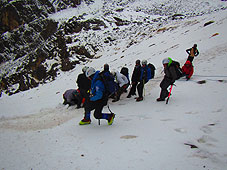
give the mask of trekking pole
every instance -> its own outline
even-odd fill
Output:
[[[108,103],[107,107],[111,114],[113,113],[110,109],[109,104]]]
[[[167,105],[171,94],[171,93],[173,85],[171,85],[171,87],[166,101],[166,103]]]
[[[145,80],[143,80],[143,86],[144,98],[145,100],[145,89],[144,84],[145,86]]]
[[[109,104],[107,104],[107,107],[110,112],[110,113],[114,113],[110,110]],[[100,119],[98,119],[98,125],[102,124],[100,123]]]

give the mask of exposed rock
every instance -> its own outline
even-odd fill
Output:
[[[115,17],[113,18],[117,21],[114,23],[118,26],[128,25],[131,23],[129,21],[120,19],[121,18]]]
[[[175,14],[172,16],[172,20],[182,19],[185,18],[185,15],[181,14]]]
[[[42,30],[40,34],[43,38],[45,40],[46,40],[51,36],[57,31],[57,22],[53,22],[51,19],[50,22],[47,23],[46,27]]]
[[[91,56],[89,52],[88,52],[84,46],[79,46],[81,47],[75,47],[74,49],[76,54],[81,55],[83,55],[87,57],[88,58],[93,58],[93,56]]]
[[[213,21],[208,21],[210,22],[206,22],[204,25],[204,27],[209,25],[215,22]]]
[[[52,4],[47,0],[48,1],[40,0],[19,0],[15,1],[11,1],[7,3],[3,3],[2,6],[0,10],[0,33],[3,33],[7,31],[11,31],[16,28],[17,28],[21,25],[26,24],[24,23],[29,23],[37,19],[43,19],[47,17],[49,13],[53,13],[55,10]],[[44,7],[42,8],[38,7],[40,6]]]
[[[194,144],[184,143],[184,145],[188,145],[189,146],[193,149],[197,149],[198,147],[195,145]]]
[[[83,18],[78,17],[74,17],[72,18],[66,23],[61,26],[61,27],[59,28],[64,30],[66,34],[78,33],[83,29],[87,31],[92,29],[93,30],[98,30],[102,29],[99,27],[106,27],[105,23],[102,21],[98,19],[94,19],[84,20],[86,21],[80,20]]]
[[[43,83],[47,81],[53,81],[57,75],[57,71],[59,70],[58,65],[64,64],[62,68],[66,71],[75,67],[75,63],[68,62],[66,70],[64,62],[58,62],[56,59],[55,65],[49,66],[44,63],[48,60],[52,60],[57,57],[64,59],[69,57],[64,37],[61,32],[57,32],[57,23],[51,20],[44,19],[40,19],[33,22],[20,27],[20,28],[15,30],[10,33],[3,35],[0,41],[0,46],[2,47],[0,51],[1,55],[1,62],[6,62],[13,59],[12,68],[16,65],[22,65],[13,72],[13,68],[10,73],[8,72],[2,72],[1,79],[1,89],[6,90],[8,94],[13,94],[18,92],[27,90],[34,87],[37,87],[39,83]],[[17,83],[19,86],[16,90],[15,88]],[[6,84],[4,80],[7,80],[7,84]]]
[[[206,82],[206,80],[200,80],[202,81],[197,81],[198,84],[205,84]]]
[[[79,64],[76,62],[70,62],[68,58],[64,58],[66,59],[62,59],[61,68],[62,71],[68,71],[74,68],[76,64]]]
[[[53,3],[56,4],[56,10],[59,11],[63,9],[66,9],[68,7],[75,7],[81,4],[81,0],[53,0]],[[42,0],[44,1],[46,0]],[[90,0],[86,0],[88,1]]]

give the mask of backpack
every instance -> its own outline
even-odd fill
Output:
[[[176,61],[172,61],[172,62],[171,66],[172,64],[175,68],[175,69],[177,76],[176,80],[180,79],[183,75],[182,68],[181,70],[180,63]]]
[[[149,63],[148,66],[151,70],[151,79],[154,78],[155,74],[155,70],[156,70],[155,66],[153,64]]]
[[[114,76],[109,72],[104,72],[106,73],[101,72],[99,75],[100,79],[103,83],[105,88],[104,95],[104,97],[108,97],[107,98],[114,94],[118,89],[118,85],[117,84],[114,80]]]

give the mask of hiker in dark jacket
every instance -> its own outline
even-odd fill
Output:
[[[133,72],[131,79],[132,85],[129,93],[127,97],[127,98],[131,98],[132,95],[136,95],[136,88],[140,78],[141,72],[141,67],[140,60],[136,60],[135,66]]]
[[[108,97],[113,98],[114,98],[114,95],[117,90],[118,90],[118,86],[116,82],[114,80],[114,76],[110,73],[109,69],[109,65],[108,64],[104,64],[104,70],[99,74],[104,78],[106,83],[107,83],[106,86],[108,86],[108,89],[107,89],[110,94],[108,94]]]
[[[160,97],[156,100],[159,101],[165,101],[165,98],[168,97],[169,92],[168,91],[167,89],[171,84],[172,86],[177,78],[176,70],[174,65],[171,63],[173,62],[171,58],[167,58],[162,61],[162,63],[164,68],[164,72],[165,74],[164,78],[161,82],[160,84],[161,90]]]
[[[155,70],[156,70],[155,66],[153,64],[149,63],[148,66],[151,70],[151,78],[154,78],[155,74]]]
[[[152,76],[151,75],[151,70],[148,66],[147,64],[147,60],[143,60],[142,63],[142,67],[141,65],[140,72],[139,83],[137,87],[138,95],[140,96],[135,100],[138,102],[143,100],[143,95],[144,85],[150,80]]]
[[[62,103],[65,105],[69,104],[68,105],[70,106],[75,105],[77,104],[77,108],[81,108],[80,107],[82,101],[82,97],[81,97],[79,92],[75,89],[68,89],[70,90],[66,90],[63,95],[64,102]]]
[[[197,44],[194,44],[192,48],[186,50],[186,51],[189,55],[187,59],[188,60],[192,63],[193,60],[195,59],[193,58],[199,55],[199,52],[197,48]]]
[[[91,81],[87,78],[85,74],[87,69],[90,67],[84,66],[82,69],[82,73],[78,75],[77,81],[76,82],[78,87],[78,91],[79,91],[83,99],[84,97],[85,99],[84,105],[85,105],[87,100],[88,100],[89,94],[89,90],[91,86]]]
[[[87,102],[87,104],[85,106],[85,112],[84,119],[82,119],[79,123],[79,125],[83,125],[90,124],[91,122],[90,115],[92,110],[96,110],[94,112],[94,117],[97,119],[105,119],[107,120],[109,125],[112,125],[115,115],[114,113],[109,114],[107,113],[102,113],[102,111],[103,107],[107,104],[107,100],[108,100],[105,96],[104,91],[105,93],[105,88],[103,83],[100,78],[99,73],[99,71],[95,71],[95,69],[91,67],[89,68],[88,68],[86,72],[86,76],[91,80],[91,87],[89,99]]]
[[[102,72],[99,74],[110,74],[109,67],[109,65],[108,64],[104,64],[104,68]]]

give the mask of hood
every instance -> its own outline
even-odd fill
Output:
[[[173,61],[172,58],[168,57],[169,61],[168,66],[170,66]]]

